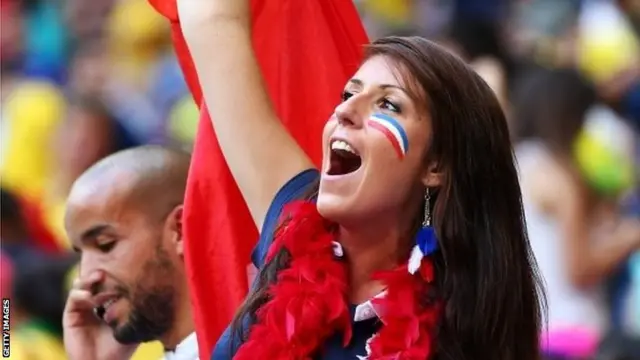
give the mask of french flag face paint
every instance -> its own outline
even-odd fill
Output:
[[[404,129],[397,120],[388,115],[380,113],[375,113],[368,119],[367,125],[371,128],[380,131],[390,142],[400,159],[404,158],[408,150],[408,138]]]

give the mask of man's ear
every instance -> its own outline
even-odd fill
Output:
[[[421,177],[421,180],[424,186],[428,188],[437,188],[441,186],[444,180],[444,174],[441,168],[437,162],[432,162],[424,171]]]
[[[171,232],[171,240],[172,244],[175,248],[177,254],[182,257],[184,254],[183,229],[183,206],[184,205],[180,204],[173,209],[167,218],[169,231]]]

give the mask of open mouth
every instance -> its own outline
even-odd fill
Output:
[[[95,307],[94,310],[95,315],[102,320],[106,320],[104,318],[106,313],[110,306],[111,306],[118,301],[121,297],[119,296],[115,296],[109,298],[102,301],[102,303]]]
[[[327,174],[330,175],[345,175],[354,172],[359,169],[362,163],[361,157],[353,147],[345,141],[341,140],[332,140],[330,146],[330,165]]]

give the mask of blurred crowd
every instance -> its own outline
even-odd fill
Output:
[[[542,345],[551,356],[608,359],[639,359],[640,353],[640,198],[638,190],[640,107],[640,0],[355,0],[371,39],[388,35],[420,35],[435,40],[463,57],[493,88],[507,113],[521,172],[523,196],[532,246],[547,286],[549,335]],[[121,149],[153,142],[191,148],[199,115],[186,86],[172,48],[169,25],[144,0],[1,0],[0,38],[1,88],[0,109],[2,197],[1,201],[2,297],[12,299],[12,359],[63,359],[60,318],[77,260],[63,231],[63,215],[66,197],[75,178],[99,159]],[[163,353],[157,346],[136,355],[143,360]]]

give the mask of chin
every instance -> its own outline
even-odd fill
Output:
[[[336,200],[332,196],[322,195],[319,194],[317,199],[316,206],[319,214],[323,217],[329,220],[337,222],[340,217],[340,213],[341,213],[339,204],[336,204]]]
[[[316,206],[319,214],[326,219],[341,224],[345,224],[354,221],[354,216],[357,212],[351,204],[351,199],[334,194],[328,194],[320,192],[316,202]]]
[[[114,326],[112,326],[114,339],[121,344],[126,345],[132,344],[140,342],[135,330],[130,324],[126,323],[125,324]]]
[[[129,320],[123,324],[116,326],[113,330],[114,339],[118,342],[123,345],[129,345],[142,343],[152,341],[157,339],[156,335],[146,330],[148,330],[143,326],[139,326],[139,324],[135,324]]]
[[[318,195],[316,201],[316,206],[319,214],[329,220],[344,225],[355,221],[363,216],[363,211],[362,195],[361,191],[364,174],[363,168],[357,171],[342,175],[329,175],[323,174],[320,180]]]

